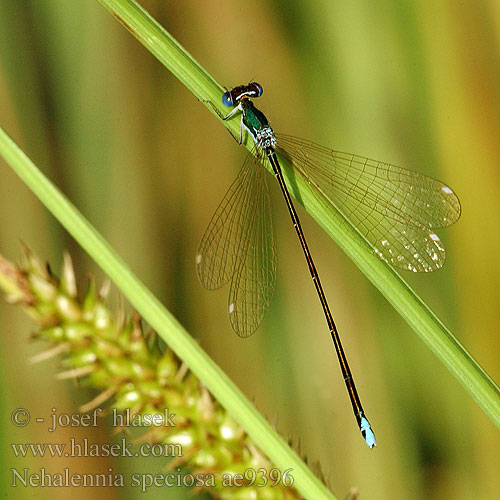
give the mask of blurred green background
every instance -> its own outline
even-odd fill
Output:
[[[341,499],[355,486],[363,499],[500,499],[500,432],[368,281],[301,209],[302,221],[349,358],[364,405],[376,432],[379,447],[370,451],[359,436],[324,320],[299,246],[277,187],[272,187],[279,259],[277,290],[268,315],[257,334],[244,341],[232,333],[226,311],[228,289],[208,294],[197,281],[194,262],[197,245],[211,216],[246,156],[209,112],[95,0],[0,0],[0,123],[30,157],[58,185],[143,280],[286,438],[298,443],[311,464],[318,462],[333,492]],[[457,225],[439,233],[447,247],[447,265],[434,275],[403,275],[494,379],[500,381],[500,234],[500,4],[498,0],[446,2],[383,0],[379,1],[190,1],[142,0],[141,4],[221,83],[229,87],[255,80],[265,87],[259,105],[278,132],[305,137],[321,144],[404,166],[446,181],[461,197],[463,216]],[[163,460],[134,462],[97,459],[14,459],[10,442],[59,442],[76,435],[107,441],[106,428],[73,430],[52,435],[37,425],[16,431],[10,423],[10,412],[19,406],[45,416],[54,408],[71,414],[94,395],[67,382],[56,381],[57,360],[31,366],[27,360],[43,346],[27,342],[33,326],[22,311],[0,302],[2,342],[0,372],[2,419],[1,490],[7,498],[67,498],[68,489],[12,488],[9,467],[79,472],[120,471],[162,471]],[[17,261],[22,240],[58,269],[64,248],[71,251],[82,288],[90,272],[102,280],[102,273],[4,163],[0,162],[0,253]],[[145,498],[134,488],[71,490],[71,498]],[[151,489],[146,498],[192,498],[188,492]]]

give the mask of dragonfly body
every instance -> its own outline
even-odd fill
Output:
[[[238,335],[246,337],[256,330],[269,306],[274,289],[276,274],[274,239],[269,199],[264,169],[261,163],[268,158],[283,195],[293,224],[303,250],[311,276],[325,316],[357,423],[365,441],[370,448],[376,446],[375,436],[363,410],[343,347],[295,208],[285,183],[275,149],[279,148],[291,162],[293,167],[317,190],[327,203],[331,204],[344,215],[372,247],[375,253],[395,266],[414,271],[431,271],[442,266],[444,259],[444,248],[434,231],[434,227],[443,227],[456,221],[460,214],[460,205],[457,197],[448,186],[428,177],[398,167],[353,155],[337,152],[304,140],[275,134],[264,114],[256,108],[252,100],[262,95],[262,87],[256,83],[234,88],[223,95],[222,101],[225,106],[233,108],[224,121],[241,112],[240,133],[240,145],[245,131],[249,133],[256,146],[256,155],[249,154],[240,173],[217,210],[202,240],[197,257],[197,270],[202,284],[209,289],[218,288],[227,282],[231,283],[228,308],[232,326]]]

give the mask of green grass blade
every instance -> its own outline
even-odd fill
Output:
[[[287,170],[290,190],[299,190],[301,201],[306,209],[393,306],[445,366],[458,380],[488,417],[500,428],[500,390],[494,382],[433,312],[394,269],[377,257],[365,242],[340,214],[324,201],[312,187],[299,176],[292,177],[289,164]]]
[[[285,172],[287,183],[293,193],[300,192],[300,199],[305,208],[379,290],[463,386],[489,418],[500,428],[500,389],[422,300],[398,274],[374,255],[357,233],[331,206],[326,206],[316,192],[299,176],[293,178],[289,167]],[[210,111],[216,114],[208,101],[220,106],[220,99],[223,89],[150,15],[135,2],[130,0],[98,0],[201,101],[205,103]],[[236,137],[239,133],[239,120],[231,120],[223,123]]]
[[[221,404],[242,426],[260,449],[283,471],[291,469],[295,488],[307,498],[322,499],[330,499],[335,498],[258,412],[229,378],[210,358],[126,265],[103,238],[61,192],[49,181],[5,132],[0,127],[0,154],[11,167],[74,238],[88,253],[118,287],[136,309],[178,356],[208,388],[213,395]]]

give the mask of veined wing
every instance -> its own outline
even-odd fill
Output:
[[[277,135],[278,151],[281,147],[299,173],[348,219],[366,239],[378,255],[397,267],[417,272],[429,272],[440,268],[445,260],[444,246],[433,230],[453,224],[460,217],[460,203],[452,189],[439,181],[421,174],[389,164],[346,153],[338,152],[305,140],[285,135]]]
[[[198,276],[204,287],[210,290],[216,289],[231,281],[229,300],[229,314],[232,327],[239,336],[246,337],[255,332],[262,320],[269,306],[274,290],[276,278],[276,256],[274,230],[265,169],[260,164],[253,154],[249,154],[238,176],[229,189],[216,211],[203,236],[196,258]]]

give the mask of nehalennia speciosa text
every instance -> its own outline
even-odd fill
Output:
[[[452,225],[460,217],[460,203],[452,189],[435,179],[392,165],[329,149],[303,139],[275,134],[263,113],[256,108],[251,99],[262,96],[262,87],[257,83],[236,87],[222,95],[224,106],[233,108],[224,121],[241,112],[240,145],[246,130],[255,142],[255,152],[249,154],[239,174],[217,209],[201,241],[196,260],[198,276],[204,287],[214,291],[230,281],[229,314],[232,327],[239,336],[246,337],[255,332],[270,304],[276,280],[276,259],[274,231],[265,170],[262,165],[267,158],[277,179],[298,237],[329,328],[356,420],[369,448],[376,446],[375,435],[364,412],[341,341],[296,211],[284,180],[276,152],[288,160],[298,174],[314,187],[325,202],[336,208],[357,230],[378,256],[396,267],[416,272],[429,272],[441,268],[445,259],[444,247],[433,229]]]

